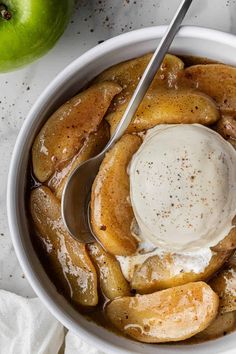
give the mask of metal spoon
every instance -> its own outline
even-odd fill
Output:
[[[101,153],[78,166],[66,183],[62,196],[62,218],[69,232],[74,238],[83,243],[89,243],[94,241],[95,239],[90,223],[89,205],[92,185],[106,153],[120,138],[126,130],[149,87],[157,71],[161,65],[166,54],[193,0],[183,0],[180,5],[163,38],[157,48],[144,73],[130,101],[122,118],[109,142]]]

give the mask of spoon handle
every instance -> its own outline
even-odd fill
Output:
[[[101,154],[102,155],[116,143],[124,133],[129,125],[133,117],[146,93],[150,85],[153,80],[156,73],[160,67],[167,52],[175,36],[178,31],[187,12],[193,0],[183,0],[180,5],[165,34],[153,55],[129,103],[113,135],[110,140]]]

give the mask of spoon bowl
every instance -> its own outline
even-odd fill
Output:
[[[65,224],[69,232],[73,237],[78,238],[79,236],[79,241],[85,243],[89,243],[94,242],[95,235],[93,233],[92,228],[90,224],[90,215],[89,211],[90,205],[91,188],[95,178],[99,170],[100,165],[104,157],[104,153],[101,153],[95,157],[88,160],[79,165],[77,169],[73,173],[67,182],[63,191],[62,198],[62,217]]]

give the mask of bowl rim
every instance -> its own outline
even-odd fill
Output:
[[[63,312],[62,308],[53,300],[39,280],[32,269],[22,244],[22,237],[19,229],[18,220],[16,196],[16,191],[19,186],[16,170],[20,168],[19,162],[22,156],[25,136],[29,136],[31,122],[35,120],[40,112],[40,108],[48,95],[52,95],[53,90],[59,85],[66,81],[66,77],[73,72],[77,71],[77,67],[88,61],[91,57],[101,55],[105,52],[109,52],[113,47],[118,48],[126,45],[144,40],[148,40],[157,39],[163,36],[168,26],[153,26],[136,30],[116,36],[92,48],[73,61],[60,72],[43,91],[30,110],[22,126],[16,141],[12,155],[8,174],[7,195],[7,209],[8,223],[13,246],[20,264],[30,284],[37,295],[52,314],[56,318],[67,328],[75,333],[78,329],[80,338],[91,345],[95,345],[98,349],[107,351],[113,353],[137,353],[135,352],[118,348],[115,344],[107,343],[102,339],[89,332],[77,323],[76,326],[67,313]],[[227,45],[232,46],[236,48],[236,36],[230,33],[198,26],[182,26],[177,35],[180,38],[193,38],[205,40],[210,40]],[[233,348],[226,351],[224,354],[232,354],[235,352]]]

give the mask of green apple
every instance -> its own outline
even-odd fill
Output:
[[[6,72],[18,68],[31,62],[46,53],[55,43],[63,33],[69,20],[74,2],[73,0],[0,0],[0,72]]]

